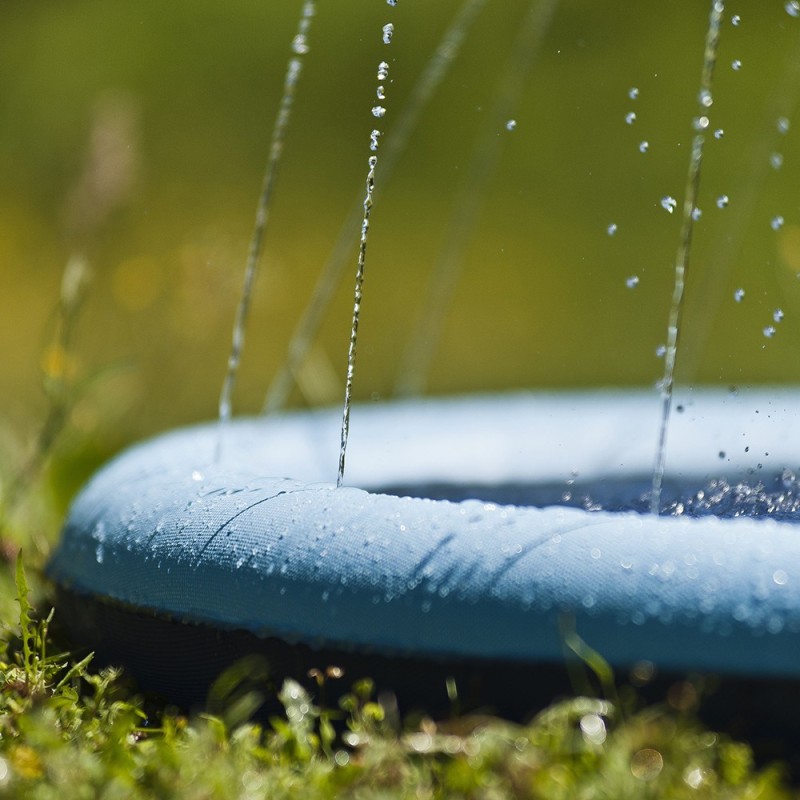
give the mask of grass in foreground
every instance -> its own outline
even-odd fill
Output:
[[[51,614],[37,619],[32,608],[24,572],[18,563],[16,576],[19,616],[6,630],[0,651],[0,797],[19,798],[331,798],[570,798],[789,798],[778,767],[756,770],[749,747],[703,729],[693,718],[655,706],[626,712],[611,701],[579,696],[551,706],[525,727],[489,717],[463,717],[440,723],[424,719],[413,727],[403,728],[370,695],[369,685],[356,686],[336,710],[318,708],[300,685],[287,681],[279,697],[286,713],[261,726],[246,720],[247,697],[218,715],[202,714],[190,719],[169,708],[148,709],[117,670],[93,670],[89,658],[76,662],[67,655],[49,655]]]

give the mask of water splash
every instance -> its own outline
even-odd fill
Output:
[[[668,319],[664,371],[660,386],[662,403],[661,419],[651,492],[650,509],[653,514],[660,514],[661,495],[666,463],[666,449],[669,419],[672,403],[676,360],[679,341],[681,316],[683,307],[686,272],[688,268],[695,218],[693,213],[696,208],[700,182],[700,172],[705,137],[702,128],[697,128],[693,139],[686,185],[680,241],[676,257],[673,292]],[[713,102],[711,90],[719,40],[721,23],[725,7],[724,0],[713,0],[706,37],[698,103],[701,111],[710,108]]]
[[[268,219],[269,209],[278,167],[282,156],[286,132],[291,116],[298,81],[302,67],[302,56],[308,52],[307,37],[311,22],[316,10],[315,0],[308,0],[303,5],[297,31],[292,41],[292,49],[294,56],[290,58],[285,76],[282,97],[273,128],[268,160],[256,213],[256,221],[246,264],[244,282],[234,323],[231,347],[226,372],[219,399],[219,412],[220,430],[216,450],[216,460],[221,459],[224,431],[232,415],[232,398],[244,343],[246,324]]]

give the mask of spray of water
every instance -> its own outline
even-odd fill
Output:
[[[272,195],[296,93],[296,89],[302,66],[302,58],[308,51],[308,31],[315,12],[315,0],[306,0],[303,5],[297,30],[292,42],[292,56],[288,62],[280,105],[273,128],[267,165],[257,208],[255,226],[249,249],[243,286],[234,322],[231,347],[226,372],[219,399],[220,432],[217,444],[217,460],[221,457],[225,428],[232,415],[232,398],[245,339],[245,330],[265,234]]]
[[[357,234],[359,221],[363,213],[363,198],[360,193],[347,217],[329,258],[323,268],[310,300],[291,337],[286,357],[270,386],[265,399],[263,411],[268,414],[276,412],[285,405],[295,379],[310,350],[325,313],[340,282]],[[457,57],[467,33],[487,0],[464,0],[424,69],[405,106],[399,114],[381,147],[381,185],[385,189],[400,156],[404,151],[422,112],[436,92],[449,68]]]
[[[368,172],[366,182],[366,192],[363,203],[363,215],[359,245],[354,295],[353,311],[348,353],[344,403],[342,420],[337,487],[341,487],[343,483],[349,428],[358,333],[366,259],[366,254],[373,198],[373,194],[378,156],[373,154],[368,158]],[[384,83],[388,78],[389,66],[386,61],[380,61],[377,71],[378,86],[377,95],[384,103],[386,98]],[[388,22],[382,29],[383,44],[390,45],[394,34],[394,25]],[[374,128],[370,135],[370,149],[374,154],[378,149],[382,132]],[[381,118],[387,113],[383,104],[372,108],[373,117]]]
[[[725,5],[724,0],[713,0],[705,42],[703,65],[698,100],[698,113],[694,120],[695,134],[693,138],[682,213],[682,224],[675,266],[673,291],[668,319],[664,371],[660,386],[662,405],[661,418],[650,500],[650,511],[655,514],[660,513],[662,487],[665,470],[667,437],[673,394],[675,370],[680,332],[681,315],[683,309],[686,274],[688,270],[700,182],[700,174],[706,130],[710,124],[707,113],[713,103],[712,86],[714,69],[716,62],[720,31]]]
[[[769,176],[781,167],[780,144],[786,133],[779,121],[793,118],[800,99],[800,31],[793,45],[786,53],[778,82],[766,90],[763,111],[758,115],[763,127],[748,156],[741,161],[747,165],[731,192],[736,199],[724,227],[719,229],[711,249],[713,259],[696,285],[696,290],[688,300],[687,306],[702,304],[702,313],[688,312],[694,321],[691,350],[682,356],[682,372],[693,374],[704,351],[704,345],[719,322],[719,310],[730,297],[715,289],[726,281],[742,248],[749,222],[757,213],[763,202],[763,190]],[[771,223],[774,230],[780,228],[782,217],[776,217]],[[739,303],[744,297],[744,290],[737,289],[734,299]]]

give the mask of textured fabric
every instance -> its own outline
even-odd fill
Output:
[[[184,620],[312,645],[390,653],[542,662],[562,659],[561,622],[573,618],[579,635],[617,666],[648,658],[667,669],[698,669],[744,674],[800,676],[800,538],[794,525],[766,519],[669,518],[632,513],[593,512],[561,507],[513,507],[475,501],[457,503],[385,495],[309,482],[318,470],[316,442],[327,417],[311,413],[276,422],[235,422],[225,437],[222,460],[213,463],[218,434],[216,424],[172,433],[129,450],[98,473],[76,499],[48,571],[54,581],[76,593],[105,598]],[[305,455],[296,472],[304,482],[265,476],[263,455],[277,445],[293,450],[286,463]],[[617,401],[632,429],[646,427],[635,411],[651,422],[651,406],[621,396]],[[439,448],[470,433],[446,426],[453,414],[443,405],[432,447]],[[572,453],[579,454],[592,437],[566,431]],[[712,458],[698,447],[698,474],[707,475]],[[502,398],[496,400],[491,418],[509,421]],[[467,472],[466,456],[456,447],[455,471]],[[380,427],[386,433],[395,423],[389,406]],[[481,454],[472,452],[473,475],[481,473]],[[606,456],[610,472],[619,472],[614,450]],[[526,447],[511,431],[506,447]],[[411,470],[404,462],[397,471],[405,481]],[[598,425],[596,419],[583,422],[587,431]],[[724,435],[741,441],[742,431]],[[431,460],[444,458],[437,448]]]

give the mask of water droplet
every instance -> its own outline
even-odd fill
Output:
[[[634,100],[638,98],[639,94],[639,90],[637,87],[633,87],[628,91],[628,95],[630,99]]]
[[[388,76],[389,66],[387,62],[383,61],[379,63],[378,68],[377,76],[378,80],[383,81],[387,80]]]
[[[722,209],[727,207],[729,203],[729,197],[726,195],[721,195],[716,199],[716,204],[718,208]]]
[[[375,105],[377,106],[372,107],[371,111],[373,115],[377,118],[382,118],[386,113],[385,107],[379,105]]]
[[[784,224],[784,217],[780,215],[776,215],[771,221],[770,225],[772,229],[776,231],[780,229]]]
[[[392,7],[398,6],[397,5],[399,0],[386,0],[388,5]]]
[[[776,323],[780,323],[784,318],[784,312],[779,308],[773,312],[773,319]]]
[[[731,18],[731,24],[736,27],[740,26],[741,19],[740,15],[733,15]]]
[[[777,615],[772,615],[767,622],[767,630],[772,634],[776,634],[780,633],[783,629],[784,625],[783,620]]]
[[[309,52],[306,35],[301,33],[293,37],[292,46],[292,51],[298,55],[303,55]]]
[[[200,471],[196,470],[194,470],[191,475],[192,480],[196,482],[202,481],[204,476],[203,475]]]
[[[776,327],[769,325],[771,326],[766,326],[763,330],[763,335],[767,338],[771,338],[775,336],[776,332]]]
[[[651,781],[658,777],[662,770],[664,765],[663,757],[659,751],[651,748],[645,748],[636,752],[631,759],[630,770],[633,776],[638,779],[645,781]]]
[[[388,23],[382,27],[383,39],[384,44],[391,44],[394,32],[394,26],[392,23]]]
[[[373,130],[370,135],[370,150],[375,151],[378,149],[379,143],[379,137],[381,136],[381,132],[377,130]]]
[[[677,206],[677,200],[670,196],[666,196],[661,199],[660,204],[668,213],[672,214]]]
[[[625,121],[628,125],[632,125],[636,120],[636,113],[634,112],[628,112],[625,116]]]
[[[626,279],[626,286],[629,288],[634,288],[638,285],[640,280],[638,276],[631,276]]]
[[[716,139],[722,139],[724,135],[724,130],[720,128],[721,129],[716,129],[713,134]]]
[[[702,211],[699,207],[694,207],[691,213],[691,216],[694,221],[696,221],[700,219],[702,215]]]
[[[379,85],[376,90],[376,95],[378,100],[384,100],[386,97],[385,91],[385,87],[383,85]]]
[[[702,89],[698,95],[698,103],[705,108],[710,108],[713,104],[713,97],[711,91],[707,89]]]
[[[796,18],[800,17],[800,2],[797,0],[788,0],[784,7],[787,14],[792,17]]]
[[[583,716],[580,720],[580,725],[581,731],[585,739],[590,743],[596,745],[602,745],[605,741],[607,736],[605,723],[601,716],[595,713],[590,713]]]
[[[644,140],[639,144],[638,148],[641,153],[643,153],[647,152],[649,148],[649,144],[648,141]]]
[[[734,59],[731,66],[734,71],[738,71],[742,68],[742,63],[740,59]]]
[[[786,134],[789,130],[790,126],[790,122],[788,118],[784,117],[779,117],[776,123],[778,132],[782,134]],[[794,4],[800,9],[800,2]]]
[[[695,130],[700,131],[705,130],[710,126],[710,121],[708,117],[704,115],[694,118],[693,122],[693,126]]]
[[[596,560],[601,558],[602,554],[601,550],[599,548],[595,547],[591,549],[591,557]]]
[[[666,345],[661,344],[656,347],[655,353],[658,358],[663,358],[666,353]]]
[[[608,225],[607,230],[607,234],[610,236],[614,236],[618,229],[618,227],[616,223],[612,223]]]
[[[784,158],[782,154],[778,152],[773,152],[770,156],[770,165],[774,170],[778,170],[782,167]]]
[[[742,288],[737,288],[734,293],[734,299],[738,304],[742,301],[745,296],[745,290]]]
[[[786,571],[782,569],[777,569],[773,574],[773,582],[777,585],[782,586],[787,584],[788,580],[788,575]]]
[[[506,126],[505,126],[507,130],[511,131],[515,129],[517,124],[516,120],[512,119],[511,119],[506,122]]]

